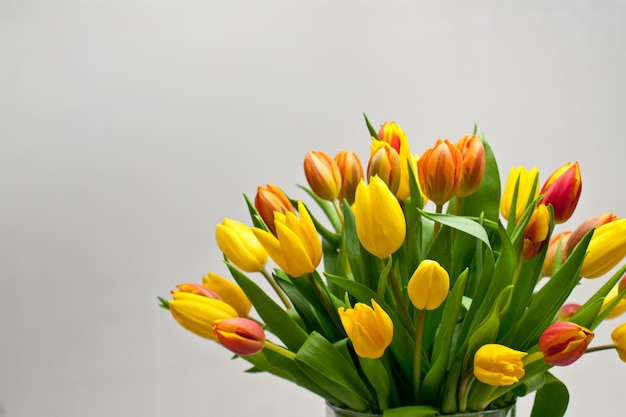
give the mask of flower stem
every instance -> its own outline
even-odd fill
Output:
[[[588,348],[585,352],[585,354],[599,351],[607,350],[616,349],[616,345],[612,344],[613,345],[603,345],[590,348]]]
[[[288,298],[284,293],[272,276],[264,269],[260,271],[269,283],[280,298],[283,303],[287,309],[288,309],[292,308],[292,304]]]
[[[295,359],[296,355],[295,353],[290,351],[285,348],[275,344],[265,339],[264,344],[264,348],[265,348],[279,354],[284,357],[288,359],[293,360]]]
[[[340,332],[343,332],[343,326],[338,316],[338,312],[331,304],[329,297],[321,290],[316,281],[312,273],[308,273],[307,276],[318,298],[324,307],[334,324]]]
[[[414,366],[413,370],[414,378],[414,395],[415,401],[418,401],[418,396],[421,384],[421,367],[422,345],[425,318],[426,310],[420,310],[418,314],[418,318],[417,323],[415,329],[415,338],[414,361]]]
[[[441,225],[439,222],[435,222],[434,224],[433,235],[432,239],[434,242],[434,240],[438,233],[440,229]],[[441,214],[443,209],[443,205],[441,204],[437,204],[436,207],[436,212],[437,214]]]
[[[412,320],[408,312],[408,310],[402,294],[401,288],[397,280],[393,267],[389,271],[389,281],[394,299],[396,304],[398,308],[397,309],[400,315],[400,319],[403,323],[407,330],[412,331],[413,327]],[[389,258],[387,262],[391,262],[391,258]]]

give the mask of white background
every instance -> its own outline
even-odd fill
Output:
[[[334,1],[69,1],[0,0],[0,417],[174,416],[199,417],[277,416],[322,417],[324,402],[308,392],[269,376],[244,374],[245,361],[232,361],[224,348],[183,331],[157,303],[156,296],[167,296],[177,283],[199,280],[209,270],[225,273],[214,239],[214,226],[225,217],[247,220],[242,192],[254,196],[257,184],[276,183],[296,198],[305,196],[294,185],[303,184],[302,157],[312,148],[332,154],[347,147],[366,157],[370,140],[361,115],[365,111],[376,126],[395,119],[407,133],[414,152],[420,153],[441,137],[456,141],[478,123],[498,157],[503,177],[512,165],[538,166],[543,179],[564,162],[579,160],[583,178],[583,192],[575,217],[559,229],[572,228],[589,216],[610,210],[626,218],[624,179],[626,87],[626,6],[621,1],[415,1],[402,3]],[[568,384],[573,398],[567,416],[618,416],[623,410],[626,366],[610,351],[583,357],[578,363],[555,372]],[[608,334],[623,318],[603,324],[596,334],[597,344],[609,342]],[[582,301],[600,281],[585,282],[575,296]],[[520,415],[528,416],[529,401],[521,400]]]

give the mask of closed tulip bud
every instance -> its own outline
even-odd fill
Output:
[[[606,316],[607,319],[613,319],[620,316],[626,312],[626,300],[622,297],[617,303]],[[604,300],[602,303],[602,311],[606,310],[615,300],[619,295],[622,290],[620,290],[619,285],[615,285],[604,298]],[[621,279],[624,281],[624,278]]]
[[[562,265],[565,261],[567,257],[566,251],[566,247],[572,233],[571,231],[564,231],[552,236],[549,242],[548,247],[542,268],[542,274],[545,276],[552,276],[556,264],[557,252],[560,254],[559,265]]]
[[[560,321],[565,321],[572,317],[576,312],[580,309],[581,305],[576,303],[567,303],[560,308],[557,313],[557,320]]]
[[[622,361],[626,362],[626,323],[623,323],[615,328],[612,332],[611,335],[612,340],[615,345],[617,353]]]
[[[265,340],[265,333],[262,327],[254,321],[246,318],[232,318],[214,321],[212,326],[218,341],[221,345],[238,355],[248,355],[256,353],[263,349]]]
[[[169,301],[169,311],[177,322],[183,327],[189,331],[201,337],[216,341],[216,337],[211,324],[216,320],[237,317],[237,312],[234,308],[223,301],[207,297],[202,295],[181,291],[172,292],[173,300]]]
[[[255,197],[254,204],[256,209],[263,220],[273,234],[275,235],[276,231],[274,221],[274,212],[286,213],[288,212],[295,213],[295,210],[288,198],[281,189],[271,184],[269,184],[265,187],[259,186]]]
[[[373,177],[367,186],[362,180],[357,188],[353,210],[354,210],[357,236],[364,248],[372,254],[381,258],[386,258],[396,251],[403,244],[406,234],[406,224],[403,212],[397,199],[391,192],[383,181],[377,177]]]
[[[365,358],[380,358],[393,339],[393,322],[387,313],[372,299],[372,307],[362,303],[358,303],[352,308],[346,309],[342,307],[338,309],[339,315],[343,326],[354,347],[355,351],[358,356]]]
[[[500,211],[503,217],[508,220],[510,216],[510,212],[517,186],[517,194],[516,203],[514,208],[515,212],[515,221],[517,222],[521,217],[529,204],[535,200],[538,196],[538,167],[528,170],[523,167],[512,167],[508,176],[501,199],[500,206]]]
[[[571,236],[566,246],[566,252],[568,256],[584,236],[590,231],[610,222],[617,220],[617,217],[613,213],[609,212],[598,215],[592,217],[586,220],[577,228],[573,231]]]
[[[408,295],[413,305],[420,310],[433,310],[439,307],[447,297],[450,285],[449,274],[436,260],[422,260],[410,279],[407,286]]]
[[[433,201],[436,205],[440,206],[451,199],[455,194],[461,182],[463,173],[463,162],[461,153],[458,148],[447,140],[443,141],[438,139],[435,146],[425,151],[418,160],[418,175],[420,187],[429,200]]]
[[[494,386],[507,386],[518,382],[525,374],[522,359],[528,354],[525,352],[517,351],[508,347],[497,344],[488,344],[480,347],[477,351],[474,357],[474,376],[480,381],[486,384]]]
[[[620,263],[626,255],[626,219],[619,219],[600,226],[594,232],[587,248],[587,252],[582,267],[580,275],[586,278],[595,278],[603,275]]]
[[[196,283],[186,283],[177,285],[178,291],[186,292],[195,294],[219,300],[221,300],[220,295],[215,291],[203,285]]]
[[[399,156],[396,150],[384,142],[379,141],[375,141],[372,146],[371,153],[367,169],[367,177],[370,178],[377,176],[382,180],[383,180],[391,192],[395,195],[400,185],[401,171],[401,165]]]
[[[250,312],[252,305],[245,293],[238,285],[231,281],[212,272],[210,272],[205,276],[203,278],[203,286],[217,293],[222,300],[231,306],[236,310],[239,317],[246,317]]]
[[[306,154],[304,161],[304,170],[306,178],[313,192],[321,198],[326,200],[333,201],[339,197],[342,185],[342,180],[340,171],[335,161],[330,156],[323,152],[317,151],[311,151]]]
[[[341,191],[339,197],[342,200],[347,200],[349,205],[353,205],[354,201],[356,189],[363,176],[363,170],[361,162],[356,153],[352,151],[341,151],[336,155],[334,159],[340,171],[342,180],[341,183]]]
[[[548,179],[543,186],[539,194],[545,195],[539,204],[552,205],[554,212],[554,220],[557,224],[562,223],[569,219],[573,213],[577,205],[582,188],[582,184],[579,166],[577,162],[575,163],[568,163],[556,170]]]
[[[248,272],[255,272],[263,270],[268,258],[268,254],[253,233],[251,228],[243,223],[229,219],[224,219],[222,223],[216,226],[216,237],[217,243],[220,249],[232,263],[242,270]]]
[[[410,196],[410,178],[409,169],[413,169],[413,174],[416,173],[412,163],[413,157],[411,153],[407,138],[405,132],[393,121],[391,122],[385,122],[378,131],[378,136],[381,141],[388,144],[397,151],[400,159],[400,179],[398,189],[394,193],[398,199],[403,200]]]
[[[486,156],[483,143],[480,138],[474,135],[466,135],[455,144],[461,152],[463,163],[463,170],[462,179],[456,193],[456,197],[467,197],[476,191],[479,187],[483,178],[486,165]]]
[[[574,362],[584,354],[589,344],[594,337],[594,333],[590,330],[575,323],[567,321],[559,321],[547,327],[539,338],[538,350],[544,354],[543,360],[551,365],[560,366],[565,366]]]
[[[252,229],[257,238],[277,265],[285,272],[294,277],[298,277],[313,272],[320,263],[322,256],[322,248],[321,241],[311,217],[303,204],[298,200],[298,208],[299,218],[294,214],[290,212],[285,213],[275,212],[276,236],[261,229]]]
[[[523,255],[526,260],[532,259],[537,253],[541,251],[549,233],[550,227],[550,214],[546,206],[540,204],[533,213],[528,224],[527,225],[523,235]]]

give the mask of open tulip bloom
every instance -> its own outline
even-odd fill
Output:
[[[371,140],[386,142],[370,149],[375,160],[363,165],[354,152],[341,151],[334,158],[319,151],[308,155],[304,166],[310,187],[302,187],[310,204],[317,205],[316,217],[307,207],[306,200],[287,198],[277,186],[258,187],[258,196],[245,199],[252,219],[248,224],[231,220],[218,227],[217,238],[232,279],[229,285],[211,272],[204,285],[214,286],[206,291],[196,285],[180,285],[170,301],[160,298],[162,304],[185,329],[233,351],[252,365],[252,369],[271,373],[301,386],[340,408],[397,417],[424,417],[503,407],[536,390],[532,417],[560,417],[566,413],[568,398],[566,386],[549,372],[552,366],[570,365],[586,352],[613,348],[626,361],[624,327],[615,330],[612,345],[590,347],[594,328],[623,307],[626,285],[618,285],[626,270],[622,260],[626,254],[625,223],[612,214],[596,227],[576,233],[576,241],[557,238],[577,205],[582,183],[578,163],[568,162],[546,177],[543,187],[537,169],[514,168],[507,180],[501,179],[494,154],[482,134],[465,136],[457,144],[441,139],[420,158],[411,154],[406,136],[396,123],[384,123],[378,133],[365,118]],[[570,300],[570,293],[585,277],[603,280],[602,286],[586,300]],[[259,284],[265,278],[273,285],[267,293]],[[390,155],[402,164],[400,169],[392,167]]]

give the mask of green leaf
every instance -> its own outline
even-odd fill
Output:
[[[550,373],[546,373],[546,380],[543,386],[536,392],[533,406],[530,417],[564,417],[569,401],[569,393],[565,384],[564,384]]]
[[[363,358],[359,357],[359,361],[362,370],[368,381],[374,389],[378,400],[377,402],[380,410],[389,408],[390,398],[393,392],[394,394],[398,393],[393,380],[389,375],[381,359]]]
[[[327,391],[331,392],[344,404],[350,409],[357,411],[367,411],[376,402],[352,362],[348,361],[344,355],[338,351],[336,347],[318,333],[314,332],[309,335],[306,341],[298,351],[295,358],[296,363],[319,385]]]
[[[466,270],[457,279],[455,284],[447,298],[444,306],[441,323],[438,335],[435,339],[431,361],[433,365],[424,378],[420,392],[420,396],[426,401],[430,403],[438,403],[438,399],[443,381],[444,381],[451,352],[452,339],[460,314],[468,271]]]
[[[519,328],[525,330],[517,332],[511,346],[518,350],[524,350],[536,343],[544,329],[553,321],[556,314],[580,280],[579,274],[584,256],[592,234],[588,233],[579,243],[563,265],[533,297],[524,315],[520,321]]]
[[[377,132],[371,124],[365,113],[363,113],[368,130],[371,136],[377,140],[381,140],[380,139]]]
[[[234,279],[244,292],[254,306],[257,312],[263,320],[270,331],[276,335],[290,350],[295,351],[299,349],[307,338],[307,334],[288,313],[263,291],[260,287],[234,266],[229,261],[225,261]]]
[[[420,213],[425,217],[438,222],[449,227],[456,229],[475,237],[485,243],[489,248],[491,245],[487,232],[478,222],[469,218],[446,214],[428,213],[420,210]]]

